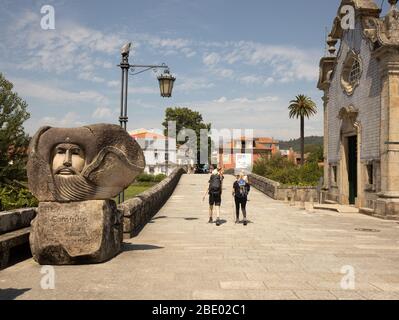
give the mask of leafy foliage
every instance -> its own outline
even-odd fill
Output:
[[[300,118],[304,117],[309,118],[312,116],[314,116],[317,112],[316,104],[312,101],[310,97],[309,97],[305,95],[301,94],[297,96],[296,96],[295,100],[290,101],[289,110],[289,117],[292,118]]]
[[[27,106],[26,102],[20,98],[17,94],[12,91],[13,87],[13,84],[5,79],[3,75],[0,72],[0,184],[4,184],[10,181],[17,180],[26,180],[26,171],[25,169],[27,157],[26,151],[29,143],[28,136],[24,133],[23,124],[30,116],[26,110]]]
[[[163,174],[153,175],[145,173],[141,173],[136,179],[137,182],[160,182],[166,178],[167,176]]]
[[[18,96],[13,90],[13,84],[5,79],[0,72],[0,210],[7,210],[35,205],[37,202],[22,182],[27,180],[26,173],[27,150],[29,142],[29,137],[24,131],[23,124],[30,116],[27,110],[27,103]]]
[[[186,139],[183,143],[188,143],[188,147],[192,150],[197,150],[197,163],[200,163],[200,149],[201,151],[200,136],[201,130],[211,130],[211,124],[205,123],[202,116],[199,112],[186,108],[174,107],[176,108],[167,108],[165,112],[165,119],[162,124],[165,129],[165,135],[168,135],[167,126],[169,121],[176,121],[176,130],[178,134],[186,129],[190,129],[194,131],[197,137],[196,141],[189,140],[186,136]],[[209,138],[208,145],[208,153],[210,155],[211,143]],[[177,145],[182,144],[182,142],[177,141]]]
[[[319,182],[320,177],[323,175],[323,169],[318,166],[317,155],[310,157],[313,161],[307,161],[303,166],[299,166],[278,154],[269,159],[265,158],[261,158],[256,161],[253,168],[254,173],[288,186],[316,186]]]
[[[5,211],[10,210],[27,207],[37,207],[38,203],[37,199],[33,197],[33,195],[29,192],[27,188],[16,185],[4,185],[0,187],[0,211]]]
[[[305,153],[312,152],[316,149],[322,146],[323,146],[323,137],[321,136],[309,136],[304,138],[305,144]],[[279,146],[281,150],[287,150],[291,148],[295,151],[299,152],[301,147],[300,144],[301,143],[300,138],[298,139],[292,139],[288,141],[279,141]]]
[[[295,100],[290,101],[289,110],[289,118],[300,118],[300,130],[301,152],[301,165],[305,164],[304,163],[304,156],[305,152],[304,147],[305,143],[304,139],[305,135],[304,130],[304,121],[305,117],[309,118],[317,113],[317,109],[316,104],[312,101],[310,97],[305,95],[301,94],[296,96]]]

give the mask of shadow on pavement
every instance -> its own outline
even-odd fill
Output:
[[[220,218],[219,223],[221,227],[222,225],[227,223],[227,220],[221,219]],[[216,224],[216,221],[215,221],[212,223]]]
[[[133,244],[123,243],[122,250],[122,252],[135,251],[145,251],[150,250],[163,249],[164,247],[157,246],[153,245],[139,244]]]
[[[32,258],[32,256],[30,248],[29,243],[27,243],[14,247],[10,249],[10,257],[8,263],[7,268],[17,264],[28,259]]]
[[[13,288],[9,288],[7,289],[0,289],[0,300],[13,300],[17,298],[19,296],[30,290],[31,290],[31,288],[17,289]]]
[[[156,217],[154,218],[150,221],[147,223],[153,223],[157,222],[154,220],[163,219],[167,219],[165,218],[172,219],[183,219],[187,221],[192,221],[199,220],[199,218],[189,217],[175,217],[159,216],[161,217]]]

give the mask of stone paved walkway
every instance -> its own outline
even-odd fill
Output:
[[[56,281],[54,290],[44,290],[40,288],[41,267],[30,259],[13,266],[0,272],[0,299],[12,298],[23,299],[399,299],[399,223],[391,221],[385,221],[358,214],[342,214],[326,211],[309,212],[274,201],[257,191],[251,193],[248,209],[251,222],[247,227],[234,224],[231,191],[233,177],[226,177],[223,199],[222,216],[226,223],[219,227],[207,224],[207,203],[201,201],[208,176],[185,175],[182,179],[171,199],[136,238],[126,241],[124,252],[111,261],[100,265],[55,267]],[[355,273],[355,290],[342,290],[340,284],[343,276],[340,272],[343,266],[353,266]],[[376,229],[380,232],[358,231],[354,229]]]

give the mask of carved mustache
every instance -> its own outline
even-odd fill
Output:
[[[61,166],[59,167],[55,170],[55,174],[59,174],[63,172],[61,171],[67,171],[75,175],[79,174],[79,172],[72,167]]]

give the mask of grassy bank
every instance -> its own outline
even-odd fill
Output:
[[[125,201],[135,197],[141,193],[142,193],[151,188],[157,184],[157,182],[136,182],[131,185],[125,190]],[[118,197],[117,197],[113,200],[118,201]]]

